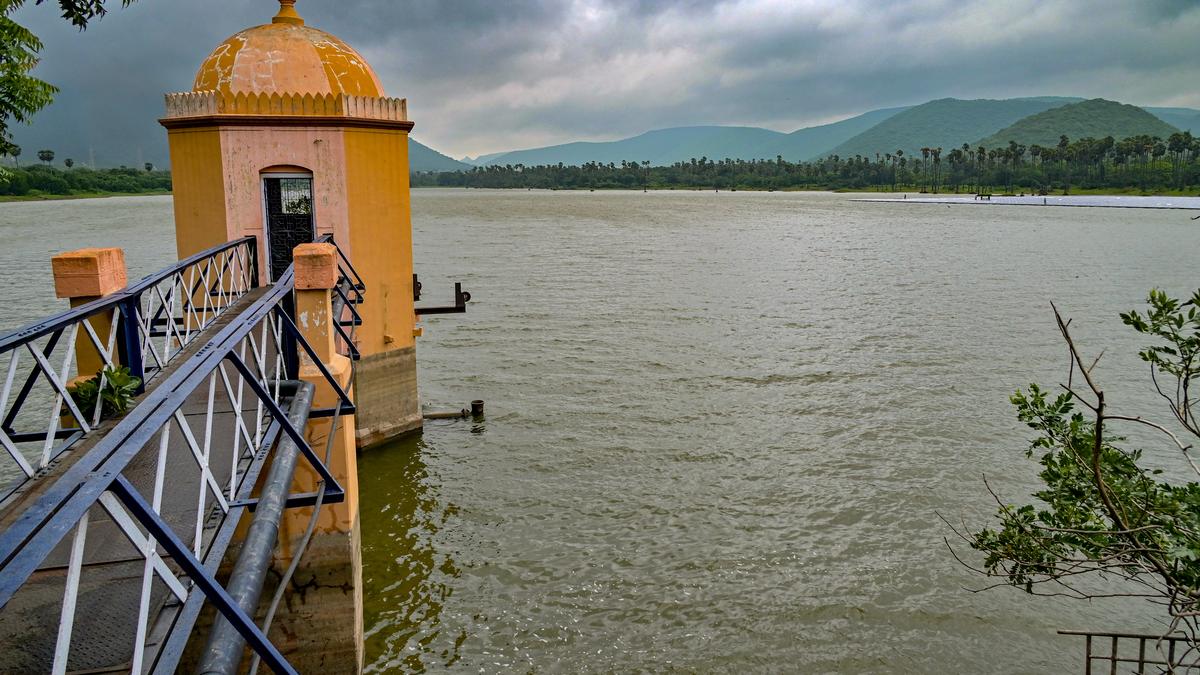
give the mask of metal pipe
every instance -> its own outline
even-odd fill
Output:
[[[226,588],[241,610],[251,616],[255,614],[267,573],[270,567],[279,533],[279,525],[293,479],[299,451],[294,441],[286,434],[282,434],[270,469],[262,489],[253,519]],[[228,621],[219,616],[213,627],[196,672],[202,675],[232,675],[238,671],[245,647],[244,639]],[[288,414],[288,422],[296,429],[305,429],[312,406],[315,388],[311,383],[296,381],[282,383],[296,388]]]

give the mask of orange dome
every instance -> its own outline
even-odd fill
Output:
[[[241,93],[340,94],[375,97],[384,97],[383,88],[373,70],[356,51],[338,38],[327,33],[304,25],[304,21],[294,10],[295,0],[280,0],[281,9],[271,23],[251,28],[235,34],[213,50],[201,66],[195,78],[193,91],[217,91],[228,95]]]

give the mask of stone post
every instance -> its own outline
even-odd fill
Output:
[[[51,260],[56,297],[69,299],[72,309],[123,289],[127,284],[127,275],[123,250],[119,248],[86,248],[54,255]],[[103,359],[84,330],[80,328],[76,341],[76,361],[79,378],[91,378],[105,366]],[[112,312],[105,312],[91,317],[89,321],[99,340],[106,345],[112,326]]]
[[[359,673],[363,662],[363,608],[357,473],[354,416],[342,415],[334,435],[329,469],[346,492],[345,502],[323,506],[312,539],[294,576],[291,593],[274,624],[271,636],[300,672]],[[294,248],[295,296],[295,318],[298,329],[343,390],[351,390],[352,361],[336,352],[336,332],[330,294],[338,279],[336,248],[329,244],[304,244]],[[281,551],[276,563],[281,571],[290,563],[293,549],[310,522],[312,509],[289,509],[280,528]],[[314,409],[337,407],[340,398],[308,354],[300,348],[300,378],[316,385]],[[311,419],[306,437],[319,458],[325,456],[332,418]],[[315,492],[318,476],[304,460],[298,466],[292,493]]]

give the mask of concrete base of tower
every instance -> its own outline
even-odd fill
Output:
[[[360,525],[356,514],[350,531],[315,533],[277,610],[267,637],[288,661],[301,673],[357,674],[362,672],[365,653]],[[206,603],[193,629],[191,638],[175,672],[196,672],[209,633],[217,615],[213,605]],[[254,620],[259,626],[263,625],[272,599],[291,560],[285,546],[277,547],[266,576]],[[240,542],[233,542],[217,576],[226,580],[240,551]],[[247,672],[253,656],[250,648],[244,648],[240,672]],[[265,666],[259,672],[270,671]]]
[[[300,673],[361,673],[364,653],[361,547],[359,526],[356,518],[352,531],[341,533],[333,532],[314,535],[274,621],[268,637]],[[275,591],[274,587],[290,560],[278,556],[273,563],[271,578],[263,592],[268,599]]]
[[[422,418],[418,395],[415,347],[408,347],[368,356],[364,355],[356,366],[356,439],[359,449],[376,446],[421,428]]]

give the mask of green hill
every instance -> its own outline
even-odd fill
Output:
[[[1089,137],[1100,138],[1111,136],[1118,140],[1139,135],[1156,136],[1165,139],[1180,130],[1139,107],[1101,99],[1093,99],[1055,108],[1031,115],[995,133],[982,138],[974,144],[989,147],[1005,145],[1012,141],[1028,146],[1034,145],[1051,146],[1057,144],[1061,135],[1065,135],[1072,140]]]
[[[834,123],[801,129],[788,134],[756,127],[710,126],[679,127],[656,130],[625,139],[606,142],[577,142],[480,156],[473,162],[479,165],[495,165],[522,164],[529,166],[558,164],[581,165],[590,162],[618,164],[622,161],[650,161],[652,165],[661,166],[703,157],[714,160],[730,158],[749,160],[754,159],[773,159],[780,155],[790,161],[802,161],[816,157],[843,141],[904,110],[904,108],[892,108],[873,111]]]
[[[654,165],[669,164],[682,159],[705,157],[712,159],[737,156],[743,149],[760,147],[787,136],[779,132],[753,127],[702,126],[698,127],[680,127],[651,131],[634,137],[608,142],[577,142],[508,152],[490,157],[486,165],[510,165],[523,164],[527,166],[562,164],[567,165],[581,165],[591,162],[618,164],[622,161],[649,161]]]
[[[921,147],[941,147],[946,151],[1010,128],[1030,116],[1071,105],[1083,103],[1085,99],[1065,97],[1034,97],[1002,100],[980,100],[940,99],[913,107],[879,109],[830,124],[801,129],[787,134],[755,127],[711,126],[676,127],[652,131],[629,138],[604,142],[577,142],[490,154],[463,160],[477,166],[520,164],[528,166],[561,164],[578,166],[590,162],[619,164],[623,161],[648,161],[657,167],[695,158],[773,159],[780,155],[788,161],[805,161],[834,154],[847,158],[857,154],[870,158],[902,148],[909,157],[919,155]],[[1164,122],[1200,134],[1200,111],[1184,108],[1146,108]],[[465,166],[457,162],[447,171]],[[455,161],[440,155],[443,161]],[[1071,131],[1062,131],[1073,138]]]
[[[1143,106],[1143,109],[1182,131],[1189,131],[1196,135],[1200,135],[1200,110],[1185,108],[1168,108]]]
[[[835,147],[825,154],[846,157],[860,155],[873,158],[876,153],[890,153],[902,148],[907,156],[918,155],[922,147],[941,147],[947,150],[991,134],[1033,114],[1080,100],[1076,98],[1047,97],[999,100],[982,99],[966,100],[948,98],[936,100],[907,109]]]
[[[907,107],[896,107],[871,111],[857,116],[829,124],[801,129],[786,135],[776,143],[758,149],[753,155],[757,158],[773,158],[781,154],[788,161],[807,161],[821,156],[839,144],[908,109]]]
[[[440,153],[410,138],[409,143],[409,162],[411,171],[452,171],[469,169],[470,165],[465,164]]]

